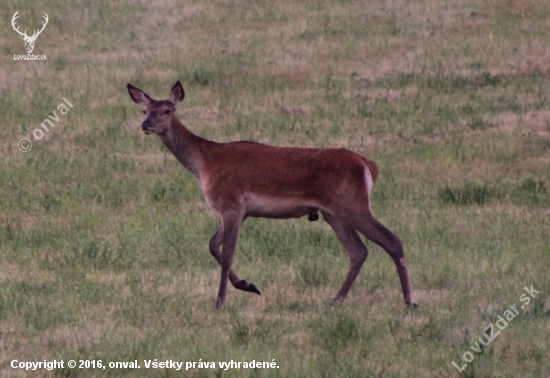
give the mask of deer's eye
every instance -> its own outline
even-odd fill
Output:
[[[164,111],[165,116],[166,115],[170,114],[170,110],[168,109]]]

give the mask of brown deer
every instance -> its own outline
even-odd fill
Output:
[[[227,143],[217,143],[202,138],[189,131],[175,115],[176,107],[185,97],[184,89],[179,81],[172,87],[169,99],[160,101],[154,100],[141,90],[128,83],[127,88],[133,101],[143,107],[146,118],[141,127],[145,134],[157,134],[165,145],[185,168],[197,177],[209,208],[221,219],[221,225],[210,241],[209,246],[210,252],[221,266],[221,278],[216,305],[218,309],[224,304],[228,281],[237,289],[262,295],[255,285],[242,279],[231,269],[240,225],[247,217],[257,217],[287,219],[308,215],[310,221],[317,220],[319,210],[349,254],[350,266],[346,277],[334,301],[345,299],[367,256],[368,252],[357,231],[384,249],[395,262],[405,301],[408,305],[417,306],[412,293],[400,239],[374,218],[369,207],[371,190],[379,172],[375,162],[345,149],[331,149],[276,147],[257,143],[242,141]]]

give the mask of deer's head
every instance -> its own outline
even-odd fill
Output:
[[[176,109],[177,104],[183,100],[185,96],[184,89],[179,81],[174,84],[171,90],[170,96],[168,100],[164,100],[158,101],[153,99],[141,90],[129,84],[127,86],[130,96],[134,102],[142,106],[143,112],[147,117],[140,128],[147,134],[153,133],[160,135],[165,134],[171,124],[172,117]]]
[[[15,24],[18,17],[18,11],[16,11],[12,18],[11,24],[14,30],[19,33],[25,42],[25,47],[28,54],[32,53],[36,39],[41,33],[44,29],[47,24],[49,19],[47,14],[44,15],[45,22],[43,22],[42,30],[34,30],[33,35],[29,37],[26,33],[26,29],[24,32],[20,32],[18,26],[17,28]]]

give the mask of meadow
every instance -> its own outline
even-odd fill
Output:
[[[279,0],[127,1],[6,1],[1,10],[0,54],[0,375],[4,377],[449,377],[544,377],[550,368],[550,3],[537,0],[404,1],[308,0],[291,2]],[[241,229],[234,267],[240,276],[258,285],[262,297],[229,288],[226,307],[214,310],[220,267],[207,250],[219,222],[208,209],[196,179],[178,163],[157,137],[140,132],[143,113],[129,98],[125,85],[130,82],[157,99],[166,99],[175,81],[180,80],[187,94],[176,115],[197,135],[219,142],[246,140],[282,146],[342,147],[376,160],[381,173],[373,190],[372,211],[377,218],[403,240],[412,285],[421,306],[413,310],[404,304],[394,263],[382,249],[367,240],[370,254],[346,301],[334,306],[331,301],[346,275],[348,261],[345,251],[325,221],[248,219]],[[46,12],[50,21],[37,40],[33,54],[47,54],[45,61],[14,61],[13,54],[25,54],[24,42],[8,24],[17,9],[22,30],[39,28]],[[108,362],[138,361],[141,368],[72,369],[66,366],[70,359]],[[144,360],[214,362],[217,368],[145,369]],[[66,97],[75,106],[39,139],[32,135]],[[480,343],[489,323],[495,324],[516,303],[518,312],[486,347]],[[65,360],[63,369],[29,371],[13,368],[12,361],[47,361]],[[222,369],[217,362],[276,362],[278,369]],[[17,146],[22,137],[32,141],[31,151],[23,152]],[[539,291],[524,302],[525,287]]]

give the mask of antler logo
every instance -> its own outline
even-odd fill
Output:
[[[46,26],[48,22],[49,18],[47,14],[44,15],[45,23],[44,21],[41,31],[34,30],[33,36],[28,36],[26,33],[27,29],[25,32],[20,32],[18,26],[17,29],[15,24],[18,17],[18,11],[16,11],[12,18],[11,24],[14,30],[19,33],[25,42],[25,47],[28,54],[31,54],[33,51],[35,42],[37,38],[42,32]]]

